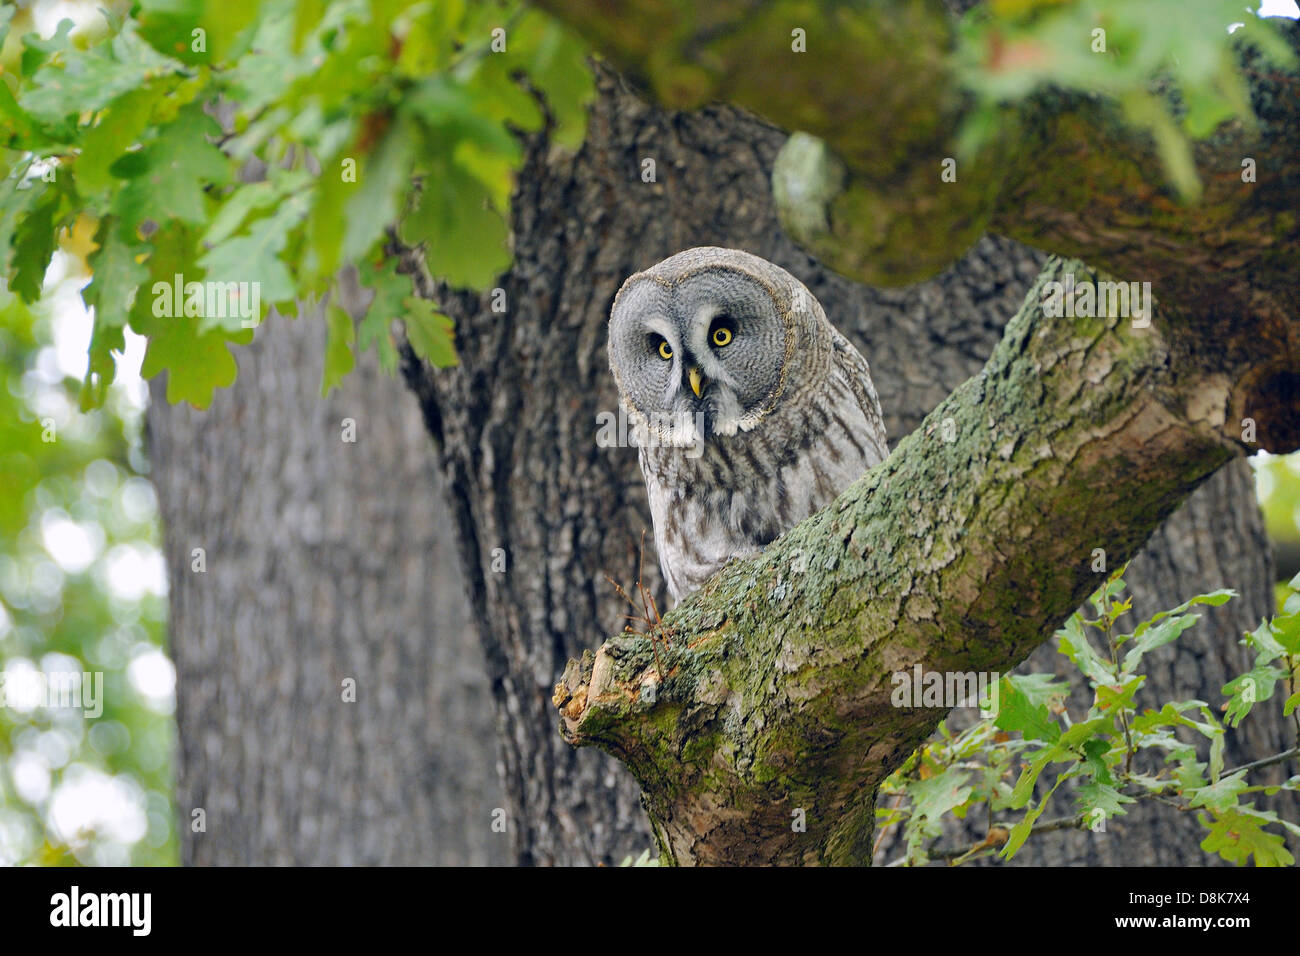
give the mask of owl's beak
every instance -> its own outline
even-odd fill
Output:
[[[690,384],[693,391],[697,398],[701,396],[704,379],[700,368],[697,366],[690,368],[688,374]]]

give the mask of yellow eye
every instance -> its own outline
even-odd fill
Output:
[[[658,350],[660,356],[665,360],[671,360],[673,356],[673,351],[666,340],[661,340]]]
[[[714,330],[712,337],[713,344],[719,347],[723,347],[727,345],[732,341],[733,335],[730,329],[723,326],[721,326]]]

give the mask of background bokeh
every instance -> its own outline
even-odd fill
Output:
[[[164,647],[166,591],[157,512],[141,435],[146,391],[137,374],[120,375],[104,408],[84,414],[77,409],[91,323],[76,290],[89,279],[76,235],[70,235],[47,275],[45,298],[31,309],[0,287],[0,692],[4,692],[0,712],[0,864],[169,864],[178,860],[171,797],[174,740],[174,675]],[[88,720],[81,710],[24,698],[37,669],[49,674],[102,673],[102,714]],[[140,345],[129,346],[125,364],[139,370]]]

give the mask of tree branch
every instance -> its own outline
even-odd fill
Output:
[[[1131,558],[1155,527],[1208,475],[1244,448],[1235,408],[1274,398],[1250,392],[1255,370],[1273,357],[1246,344],[1258,340],[1261,322],[1162,310],[1151,327],[1134,329],[1126,318],[1053,319],[1041,313],[1044,284],[1072,273],[1077,284],[1102,278],[1081,263],[1052,261],[983,371],[957,389],[880,465],[849,488],[835,504],[791,530],[754,560],[732,564],[664,619],[675,635],[662,653],[663,681],[655,672],[649,639],[622,634],[568,667],[555,695],[565,736],[575,744],[596,744],[624,761],[637,777],[666,859],[680,863],[865,863],[870,859],[875,787],[938,725],[943,710],[893,707],[891,674],[919,665],[928,672],[1009,671],[1074,610],[1098,583],[1089,566],[1093,547],[1103,547],[1111,564]]]

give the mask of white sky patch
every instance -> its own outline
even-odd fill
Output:
[[[127,672],[129,681],[133,687],[146,701],[152,709],[159,712],[170,713],[174,709],[175,673],[174,666],[168,657],[156,648],[149,647],[136,655],[128,666]]]
[[[126,544],[113,546],[107,554],[105,560],[107,583],[114,596],[125,601],[138,601],[147,594],[164,595],[166,591],[165,565],[161,552],[156,549]]]
[[[1295,19],[1300,17],[1300,8],[1294,0],[1263,0],[1259,8],[1259,16],[1264,17],[1277,16]]]
[[[86,570],[98,556],[104,545],[104,532],[98,524],[76,522],[60,511],[47,511],[41,518],[42,539],[46,550],[65,572],[75,574]]]
[[[80,844],[92,832],[120,843],[129,844],[139,840],[147,833],[147,820],[143,795],[128,779],[111,776],[84,765],[76,765],[70,768],[55,791],[50,805],[49,820],[52,828],[60,839],[69,844]]]
[[[1262,503],[1266,501],[1274,491],[1276,484],[1276,480],[1273,474],[1268,469],[1260,468],[1255,469],[1256,490],[1258,499]]]
[[[80,737],[64,729],[55,727],[41,733],[37,741],[35,749],[49,769],[59,769],[71,762],[81,741]]]
[[[19,797],[30,805],[39,804],[49,796],[51,788],[51,776],[49,767],[41,756],[30,751],[23,751],[15,755],[9,765],[13,786]]]
[[[28,659],[20,657],[13,657],[6,662],[3,671],[4,683],[7,688],[29,686],[39,679],[40,672],[35,663]],[[41,703],[33,695],[6,693],[4,703],[6,707],[23,714],[31,713]]]
[[[49,39],[55,33],[60,20],[71,19],[75,25],[73,31],[74,35],[88,25],[93,17],[97,16],[96,8],[98,4],[90,2],[75,2],[75,0],[38,0],[32,11],[35,29],[42,39]]]
[[[73,257],[58,250],[54,256],[45,277],[45,296],[51,310],[53,347],[38,354],[36,366],[40,379],[53,386],[68,376],[82,380],[88,368],[88,353],[94,322],[93,310],[86,307],[80,291],[91,279],[75,271],[81,263]],[[121,394],[134,411],[143,411],[147,404],[148,390],[140,372],[148,340],[128,328],[124,329],[124,352],[115,354],[116,375],[112,388]]]
[[[38,841],[34,822],[26,814],[0,807],[0,866],[14,866],[30,853]]]
[[[45,297],[52,311],[53,321],[53,341],[59,371],[64,375],[80,379],[84,377],[88,366],[88,352],[93,326],[93,313],[84,306],[79,289],[88,282],[88,277],[72,276],[70,271],[79,263],[75,258],[57,250],[45,275]]]

